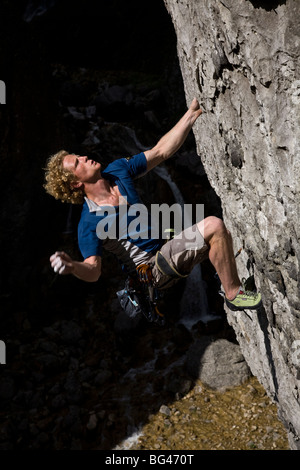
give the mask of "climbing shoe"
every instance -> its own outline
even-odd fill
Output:
[[[226,305],[233,311],[238,311],[248,309],[253,309],[253,310],[257,309],[261,306],[262,302],[260,293],[249,291],[244,290],[241,288],[238,293],[234,299],[230,301],[226,298],[225,297]]]

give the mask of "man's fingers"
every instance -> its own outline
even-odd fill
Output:
[[[57,257],[51,264],[51,265],[55,272],[58,272],[61,267],[63,266],[63,262],[61,258],[59,257]]]
[[[53,266],[59,262],[62,261],[61,257],[57,256],[52,256],[50,259],[52,267]]]
[[[66,266],[66,265],[63,260],[62,260],[60,256],[57,256],[52,260],[51,265],[54,270],[54,272],[58,272],[60,274],[65,270]]]
[[[66,268],[66,265],[64,265],[59,269],[58,273],[59,271],[59,274],[62,274]]]
[[[53,268],[55,273],[61,274],[65,273],[66,274],[70,272],[70,262],[71,258],[63,252],[55,252],[50,258],[51,267]]]
[[[65,253],[61,251],[59,251],[55,252],[52,256],[51,254],[50,261],[51,261],[58,257],[63,257],[67,255]]]

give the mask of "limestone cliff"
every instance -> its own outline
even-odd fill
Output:
[[[243,248],[242,254],[236,259],[241,277],[254,276],[256,286],[263,294],[263,309],[235,314],[228,311],[228,320],[235,330],[244,355],[253,373],[278,405],[279,415],[288,430],[291,449],[300,449],[300,364],[299,237],[300,233],[299,220],[300,161],[299,154],[300,128],[300,34],[299,29],[300,3],[295,0],[278,1],[240,0],[163,0],[172,19],[177,37],[178,53],[188,104],[195,95],[200,101],[204,112],[194,129],[198,152],[211,183],[222,202],[224,220],[233,236],[235,249]]]

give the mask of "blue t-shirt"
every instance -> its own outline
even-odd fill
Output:
[[[146,173],[147,169],[147,161],[143,152],[129,159],[123,158],[111,162],[102,173],[102,177],[117,185],[121,194],[125,199],[126,204],[118,206],[100,206],[86,198],[84,203],[78,228],[78,240],[81,253],[84,259],[93,256],[102,256],[103,247],[117,256],[121,263],[131,270],[142,263],[146,263],[164,243],[160,237],[151,238],[152,228],[150,221],[150,215],[141,201],[134,184],[134,179]]]

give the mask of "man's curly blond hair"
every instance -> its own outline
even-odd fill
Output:
[[[82,189],[73,187],[72,183],[77,181],[77,179],[73,173],[63,168],[63,160],[65,156],[71,154],[65,150],[61,150],[48,158],[45,170],[45,181],[44,187],[47,193],[64,202],[75,204],[82,204],[84,199],[84,194]]]

